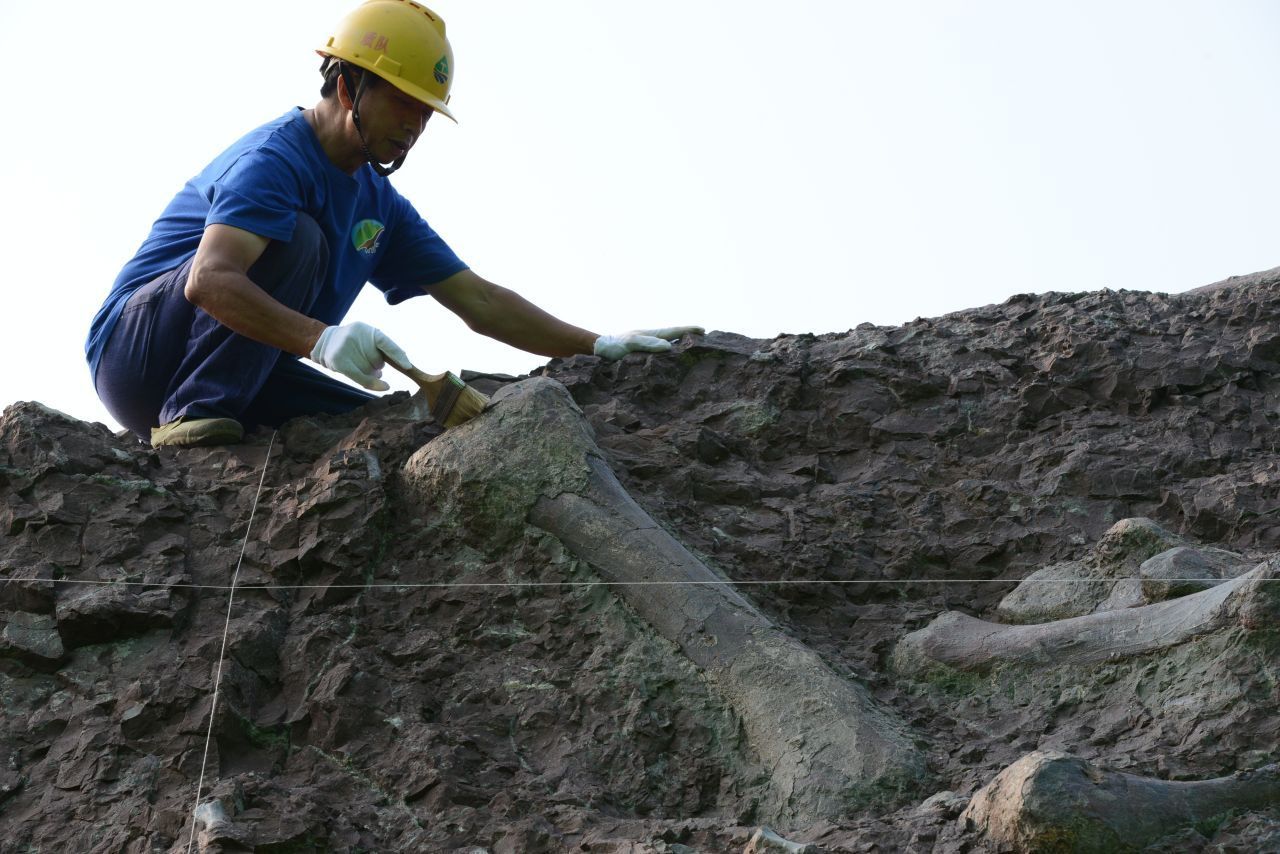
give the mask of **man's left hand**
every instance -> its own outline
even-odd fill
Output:
[[[593,350],[594,354],[609,360],[617,360],[631,352],[664,352],[671,349],[671,342],[687,335],[695,334],[699,335],[704,334],[704,328],[695,326],[684,326],[657,329],[635,330],[618,335],[603,335],[596,339]]]

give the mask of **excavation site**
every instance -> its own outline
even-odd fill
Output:
[[[898,326],[753,339],[721,330],[685,337],[668,353],[556,359],[526,377],[461,373],[490,402],[477,417],[444,430],[417,397],[398,391],[347,415],[298,418],[225,447],[154,448],[31,401],[9,402],[0,423],[0,852],[363,852],[703,854],[785,852],[1278,852],[1280,839],[1280,268],[1176,295],[1121,290],[1013,295],[1004,302]]]

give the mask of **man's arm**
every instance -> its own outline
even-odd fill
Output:
[[[247,272],[263,253],[269,243],[269,239],[229,225],[213,224],[206,228],[197,250],[184,292],[187,299],[233,331],[252,339],[303,357],[309,356],[325,327],[324,323],[286,307],[249,279]]]
[[[474,331],[530,353],[551,357],[559,357],[592,353],[598,335],[560,320],[534,305],[515,292],[487,281],[468,269],[460,272],[428,288],[427,292],[444,306],[456,314]]]
[[[331,326],[285,306],[248,278],[248,270],[261,256],[269,243],[268,239],[238,228],[222,224],[206,226],[183,293],[187,299],[238,334],[311,360],[324,367],[342,374],[370,390],[385,391],[390,386],[379,377],[385,360],[388,356],[404,369],[414,367],[407,354],[378,329],[363,323]]]

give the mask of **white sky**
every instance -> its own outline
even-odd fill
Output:
[[[651,0],[642,4],[595,0],[436,0],[456,53],[452,107],[462,124],[436,118],[394,182],[474,269],[569,321],[602,333],[688,323],[755,336],[847,330],[864,321],[893,324],[1002,300],[1015,292],[1120,288],[1177,291],[1280,264],[1279,3],[1262,0],[1080,0],[1048,2],[977,0]],[[116,428],[93,394],[82,351],[87,326],[118,272],[182,182],[244,132],[318,96],[317,47],[353,0],[261,0],[4,3],[0,7],[8,70],[0,148],[0,231],[7,236],[4,311],[0,313],[0,404],[31,399]],[[524,373],[546,360],[479,338],[429,298],[389,308],[371,287],[347,317],[383,327],[423,368]]]

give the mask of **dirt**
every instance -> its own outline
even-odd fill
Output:
[[[769,779],[735,715],[698,670],[555,538],[517,519],[500,553],[465,519],[444,519],[403,486],[401,466],[438,433],[401,393],[346,416],[297,420],[224,449],[154,450],[30,402],[9,406],[0,424],[0,840],[0,851],[186,851],[233,574],[244,545],[202,798],[221,803],[228,821],[201,834],[203,851],[741,852],[756,831]],[[858,806],[826,822],[772,830],[825,851],[996,851],[995,845],[958,820],[971,795],[1027,752],[1056,749],[1117,771],[1170,780],[1202,780],[1277,762],[1280,635],[1268,628],[1212,633],[1161,653],[1089,667],[1004,667],[978,675],[944,669],[909,679],[889,667],[896,643],[949,609],[990,620],[1020,580],[1043,568],[1085,559],[1116,521],[1147,517],[1188,544],[1226,549],[1253,563],[1280,551],[1280,323],[1280,270],[1220,288],[1178,296],[1120,291],[1015,296],[1004,303],[903,325],[762,340],[712,332],[663,355],[555,360],[538,372],[566,385],[621,482],[652,517],[838,672],[866,686],[910,726],[930,759],[928,790]],[[1280,851],[1280,805],[1172,829],[1151,851]],[[487,392],[514,378],[466,375]]]

